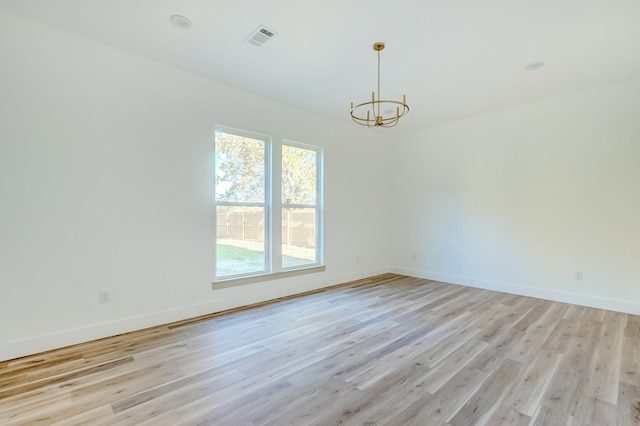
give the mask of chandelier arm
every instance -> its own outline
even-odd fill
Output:
[[[373,121],[375,122],[377,116],[376,109],[376,96],[375,92],[372,91],[371,102],[371,110],[373,117]],[[367,119],[367,123],[369,123],[369,119]]]

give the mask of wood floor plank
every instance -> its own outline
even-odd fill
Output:
[[[452,332],[447,336],[441,339],[434,345],[426,351],[419,355],[420,360],[426,364],[427,366],[432,368],[449,356],[468,341],[475,337],[481,330],[479,328],[467,327],[461,327],[457,328],[449,327]]]
[[[620,369],[620,381],[631,385],[640,385],[640,338],[628,338],[624,337],[623,342]]]
[[[438,363],[433,366],[423,377],[424,382],[426,383],[425,390],[430,393],[434,394],[475,358],[479,354],[489,347],[487,343],[479,339],[477,335],[467,341],[448,356]],[[421,361],[419,356],[416,361]]]
[[[383,357],[379,362],[372,364],[370,368],[360,370],[358,374],[348,377],[347,381],[354,384],[357,388],[363,390],[377,381],[385,379],[395,368],[400,362],[419,362],[429,368],[436,364],[433,359],[441,354],[453,346],[450,342],[452,334],[456,339],[459,335],[456,331],[467,330],[473,335],[463,336],[456,340],[456,345],[450,350],[452,352],[476,335],[478,330],[464,328],[463,324],[468,320],[468,316],[462,315],[461,316],[429,331],[420,338]],[[477,353],[485,347],[481,342],[475,342],[474,349]],[[459,362],[458,358],[452,357],[454,363]],[[451,375],[456,374],[454,370]]]
[[[589,398],[586,388],[589,375],[589,367],[593,353],[593,349],[602,324],[597,322],[581,320],[567,353],[562,355],[562,359],[543,397],[542,403],[553,410],[565,413],[569,416],[574,416],[582,399]]]
[[[207,383],[211,380],[216,380],[218,386],[244,379],[246,377],[233,369],[228,369],[224,367],[218,367],[209,369],[193,375],[179,378],[173,381],[167,382],[155,387],[125,396],[111,403],[112,409],[114,413],[119,413],[169,394],[172,394],[172,399],[176,399],[176,392],[186,388],[192,392],[191,397],[195,398],[199,394],[193,389],[196,385]],[[172,408],[176,408],[180,405],[178,405]],[[169,402],[165,401],[165,405]]]
[[[215,368],[207,374],[202,374],[172,382],[164,386],[148,389],[123,398],[112,403],[114,414],[111,422],[119,424],[137,424],[164,414],[169,411],[174,412],[179,408],[208,397],[218,392],[222,392],[231,385],[247,379],[244,375],[233,369],[226,368],[221,369]],[[185,383],[186,379],[190,382]]]
[[[521,316],[512,326],[519,330],[519,331],[524,332],[533,328],[535,328],[531,326],[534,324],[546,315],[553,304],[554,303],[546,300],[535,300],[532,304],[530,308],[525,315]]]
[[[282,379],[261,386],[257,386],[252,390],[237,398],[232,399],[217,407],[213,407],[199,412],[194,410],[190,407],[189,409],[178,408],[176,411],[184,423],[197,425],[204,424],[233,424],[239,421],[242,423],[248,421],[252,423],[247,415],[247,411],[266,409],[278,395],[292,386],[290,382]]]
[[[620,384],[619,391],[619,395],[617,403],[617,420],[616,424],[619,426],[640,426],[640,386],[634,386],[624,382]]]
[[[490,376],[492,372],[484,372],[468,366],[465,366],[434,394],[425,391],[420,393],[420,398],[412,403],[398,415],[398,424],[417,426],[423,426],[427,419],[435,425],[444,424],[446,419],[455,414],[483,384],[486,379]],[[422,382],[418,387],[426,387],[426,383]]]
[[[475,319],[481,324],[483,340],[491,343],[504,338],[504,332],[516,336],[518,329],[511,326],[518,321],[521,317],[527,313],[530,306],[529,298],[524,298],[512,306],[500,304],[495,310],[487,312],[489,318],[485,321],[480,318]]]
[[[154,387],[161,383],[174,380],[183,374],[173,366],[164,366],[158,365],[137,370],[99,382],[71,391],[71,405],[53,406],[43,413],[32,413],[20,419],[20,423],[34,425],[47,425],[58,422],[64,422],[71,418],[93,410],[104,405],[106,401],[112,401],[116,398],[135,393],[143,389]]]
[[[214,425],[325,425],[329,424],[436,425],[640,425],[640,316],[631,315],[391,274],[384,274],[330,288],[174,323],[0,363],[0,425]]]
[[[640,338],[640,316],[627,315],[627,318],[625,330],[625,337],[630,338]]]
[[[387,380],[377,382],[372,386],[358,394],[359,389],[353,391],[357,395],[359,402],[345,405],[339,420],[354,425],[375,424],[390,424],[397,423],[399,414],[415,401],[422,397],[419,384],[424,381],[420,377],[429,369],[419,362],[406,362],[395,370],[396,374],[387,377]],[[325,417],[318,420],[317,424],[328,424]],[[398,388],[404,388],[408,391],[404,393],[396,392]],[[338,420],[335,415],[329,419]],[[334,414],[341,410],[333,410]]]
[[[582,398],[577,406],[577,410],[574,414],[574,423],[580,425],[615,425],[617,421],[617,410],[616,405],[599,399],[594,397],[589,398]]]
[[[64,366],[64,365],[83,358],[81,354],[73,354],[60,356],[56,356],[56,354],[52,354],[45,358],[36,358],[32,360],[29,358],[20,359],[15,362],[10,364],[10,367],[0,371],[0,380],[14,377],[17,375],[29,374],[30,372],[41,371],[53,366],[54,367]]]
[[[406,362],[396,369],[396,373],[393,377],[389,376],[386,381],[378,381],[371,386],[364,390],[352,388],[334,398],[330,410],[322,410],[310,424],[316,425],[341,424],[371,424],[375,422],[382,424],[389,424],[394,422],[397,415],[408,406],[410,402],[420,395],[415,391],[421,373],[425,368],[421,363]],[[402,395],[397,392],[397,388],[404,388],[408,391]]]
[[[532,426],[547,426],[551,425],[566,426],[572,426],[573,422],[573,417],[566,414],[567,413],[559,409],[555,410],[543,405],[539,407],[539,409],[534,416],[534,418],[532,421]]]
[[[585,314],[585,313],[588,308],[583,306],[575,305],[570,305],[562,319],[573,320],[578,320],[582,318]]]
[[[6,408],[0,412],[0,424],[4,425],[13,424],[27,424],[19,420],[36,412],[41,415],[52,407],[69,406],[73,403],[70,392],[58,392],[46,391],[44,392],[38,392],[31,400],[21,399],[6,405]]]
[[[540,348],[553,332],[556,326],[566,311],[567,306],[562,304],[555,304],[547,303],[541,307],[542,309],[537,310],[536,314],[540,314],[539,318],[533,320],[528,327],[519,329],[522,333],[518,343],[510,350],[509,355],[510,358],[524,363],[528,363],[539,356]]]
[[[514,385],[507,395],[503,404],[508,407],[529,417],[533,417],[539,406],[545,392],[557,370],[563,355],[552,351],[547,351],[546,353],[542,353],[529,364],[525,366],[523,373],[514,380]]]
[[[6,399],[11,399],[13,404],[19,398],[29,394],[32,391],[52,386],[52,385],[63,384],[78,378],[93,375],[97,373],[114,369],[122,365],[134,362],[133,357],[127,357],[93,367],[82,369],[65,374],[42,380],[21,384],[5,390],[0,390],[0,411],[2,408],[2,402]]]
[[[0,379],[0,389],[9,389],[9,388],[24,384],[28,381],[28,374],[22,374],[20,375],[15,375],[4,379]]]
[[[588,375],[588,384],[586,390],[590,396],[599,400],[608,402],[612,404],[616,404],[618,397],[618,388],[620,380],[620,367],[622,355],[625,323],[625,315],[620,313],[606,312],[600,332],[595,345]]]
[[[318,418],[328,411],[332,410],[338,402],[344,395],[355,390],[351,387],[347,387],[342,380],[331,376],[324,378],[316,378],[316,380],[304,380],[298,377],[291,391],[295,392],[285,404],[280,404],[269,408],[268,412],[255,413],[252,421],[259,425],[269,425],[276,426],[290,424],[310,425]]]
[[[513,384],[511,381],[523,369],[523,365],[519,362],[508,359],[497,368],[496,368],[463,406],[451,417],[446,422],[453,426],[457,425],[462,426],[473,424],[486,424],[490,418],[501,405],[505,395]]]
[[[552,350],[558,353],[565,354],[569,349],[572,342],[573,336],[579,324],[578,320],[565,319],[564,316],[558,322],[545,341],[541,347],[543,351]]]
[[[500,405],[497,409],[494,414],[490,417],[486,423],[488,425],[501,425],[505,426],[509,425],[520,426],[527,426],[531,423],[532,419],[530,417],[510,408],[505,405]]]
[[[80,413],[74,416],[52,424],[51,426],[81,426],[93,424],[102,421],[102,422],[107,421],[114,423],[110,420],[113,415],[112,409],[110,405],[106,404]]]

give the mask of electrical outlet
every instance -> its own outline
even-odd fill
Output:
[[[583,279],[583,272],[576,272],[575,275],[575,280],[580,281],[584,280]]]
[[[356,262],[359,262],[360,261],[360,257],[358,254],[356,257]]]
[[[99,303],[102,304],[109,303],[110,301],[110,295],[108,291],[100,291],[99,294]]]

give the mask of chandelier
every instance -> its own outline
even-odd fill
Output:
[[[409,107],[406,102],[406,95],[403,95],[403,102],[391,100],[381,100],[380,95],[380,51],[384,49],[385,43],[378,42],[373,45],[373,49],[377,52],[378,58],[377,94],[372,91],[371,100],[354,106],[353,101],[351,104],[350,114],[353,121],[361,125],[369,127],[393,127],[398,124],[399,119],[409,112]]]

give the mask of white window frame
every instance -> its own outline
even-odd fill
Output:
[[[322,245],[323,241],[322,237],[323,233],[323,211],[322,207],[323,195],[323,150],[319,147],[290,140],[283,139],[280,145],[280,152],[282,152],[282,146],[289,146],[316,152],[316,168],[315,172],[316,180],[316,198],[314,204],[294,204],[282,203],[279,210],[281,215],[284,208],[315,209],[316,213],[315,218],[315,262],[298,266],[286,267],[281,268],[285,271],[317,266],[323,264],[323,252]],[[282,200],[282,191],[280,191],[280,200]],[[282,265],[282,256],[280,256],[280,265]],[[278,223],[282,223],[281,219]]]
[[[219,201],[215,199],[215,179],[214,183],[214,213],[219,206],[231,206],[260,207],[264,208],[264,237],[265,269],[261,271],[254,271],[233,275],[217,276],[217,250],[214,251],[214,274],[213,289],[223,288],[297,275],[324,271],[323,230],[323,169],[324,153],[321,147],[283,139],[275,143],[270,136],[263,134],[221,125],[214,125],[214,173],[215,171],[215,132],[222,132],[248,138],[261,140],[265,142],[264,164],[265,182],[265,194],[264,203],[225,201]],[[282,207],[316,208],[316,233],[315,237],[316,253],[316,262],[286,268],[282,268]],[[282,194],[281,181],[282,149],[283,145],[316,151],[316,201],[315,205],[282,204]],[[214,218],[214,229],[217,229],[216,212]],[[213,236],[217,242],[217,230]]]
[[[216,215],[213,216],[217,218],[217,207],[221,206],[256,207],[262,207],[264,212],[264,233],[263,237],[264,247],[264,269],[262,270],[231,275],[217,276],[217,255],[215,261],[216,268],[215,277],[216,280],[230,280],[248,276],[265,274],[271,271],[272,260],[270,247],[271,247],[271,204],[271,163],[272,141],[269,136],[253,132],[233,128],[225,126],[216,125],[214,133],[214,162],[215,160],[215,133],[220,132],[226,133],[257,140],[264,141],[264,198],[262,203],[254,202],[220,201],[215,198],[215,179],[214,182],[214,199]],[[216,228],[216,243],[217,241],[217,223],[215,223]],[[214,172],[216,167],[214,163]]]

